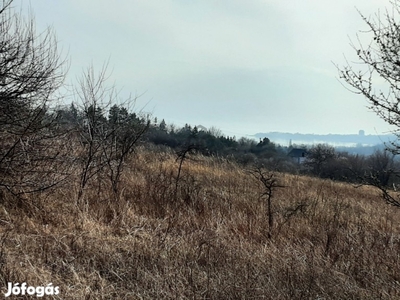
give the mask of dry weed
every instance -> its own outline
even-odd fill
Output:
[[[175,192],[178,166],[173,153],[149,151],[142,149],[129,161],[129,169],[122,179],[123,186],[117,198],[112,193],[110,185],[101,179],[85,191],[82,203],[77,203],[77,190],[74,180],[50,194],[26,198],[21,205],[15,205],[15,199],[3,197],[0,207],[1,236],[0,243],[0,277],[4,293],[7,282],[27,282],[31,285],[45,285],[50,282],[60,287],[59,299],[391,299],[400,298],[400,229],[398,210],[385,204],[374,189],[369,187],[356,188],[348,184],[286,174],[277,174],[278,182],[286,188],[276,190],[273,201],[274,229],[270,239],[266,212],[259,194],[259,187],[253,178],[240,167],[226,160],[202,157],[184,160],[176,197]]]

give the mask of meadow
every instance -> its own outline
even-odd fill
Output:
[[[273,173],[280,186],[272,190],[271,207],[273,223],[270,229],[263,183],[251,174],[251,167],[244,167],[223,158],[192,155],[183,161],[181,171],[178,178],[179,162],[172,151],[141,147],[129,159],[121,179],[121,187],[117,194],[113,193],[109,182],[100,174],[88,183],[79,199],[79,169],[55,189],[18,200],[6,194],[1,195],[0,212],[1,232],[0,255],[0,276],[2,292],[6,292],[7,282],[26,282],[33,286],[45,285],[51,282],[60,288],[60,294],[53,299],[393,299],[400,298],[400,229],[399,210],[385,203],[376,189],[368,186],[359,186],[304,176],[281,173]]]

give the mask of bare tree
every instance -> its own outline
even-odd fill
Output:
[[[312,147],[308,150],[307,158],[306,159],[305,164],[311,171],[313,175],[324,177],[328,175],[326,169],[330,162],[336,158],[336,153],[334,147],[324,144],[319,144]]]
[[[377,150],[368,158],[367,162],[369,166],[369,172],[373,178],[377,181],[384,187],[388,187],[391,179],[396,173],[394,161],[394,155],[386,150]]]
[[[248,172],[261,184],[262,191],[260,194],[260,198],[265,199],[267,209],[268,219],[269,230],[268,234],[268,238],[271,238],[272,234],[273,224],[273,217],[272,200],[274,193],[277,188],[283,188],[284,186],[279,184],[276,174],[267,170],[260,166],[258,166]]]
[[[108,176],[110,180],[115,197],[118,197],[119,185],[126,160],[130,154],[134,152],[135,148],[150,126],[150,118],[140,118],[134,113],[129,113],[130,108],[136,101],[136,97],[134,98],[128,98],[124,103],[125,106],[115,104],[110,108],[110,112],[108,120],[108,137],[106,143],[103,143],[103,153],[105,156],[107,164]]]
[[[58,133],[56,129],[52,127],[55,115],[51,113],[51,105],[57,98],[55,93],[63,83],[65,72],[64,68],[65,62],[60,56],[55,36],[51,29],[41,33],[36,32],[33,17],[26,20],[13,11],[12,6],[13,0],[3,0],[0,6],[0,141],[0,187],[16,195],[39,191],[55,185],[62,177],[56,176],[61,168],[54,167],[54,163],[59,163],[60,146],[52,142]]]
[[[378,13],[372,18],[368,18],[360,13],[361,17],[369,28],[364,33],[370,36],[370,42],[366,45],[363,44],[360,37],[357,38],[358,43],[352,43],[352,47],[359,60],[353,64],[348,63],[343,67],[338,67],[340,78],[344,80],[352,92],[365,96],[372,110],[385,121],[391,125],[395,126],[395,132],[399,137],[400,127],[400,51],[400,24],[399,20],[400,12],[400,2],[397,0],[393,0],[391,10],[387,10],[383,16]],[[400,147],[395,143],[391,149],[395,154],[399,153]]]
[[[340,77],[347,85],[352,92],[363,95],[367,100],[369,104],[369,108],[385,121],[389,124],[394,126],[394,134],[400,139],[400,24],[399,20],[400,14],[400,0],[392,0],[390,9],[386,9],[383,14],[378,13],[371,17],[367,17],[361,13],[359,14],[369,29],[362,33],[369,36],[369,43],[366,44],[361,42],[362,38],[357,35],[357,43],[352,43],[352,47],[359,60],[352,64],[348,63],[343,67],[337,66]],[[389,203],[400,208],[400,202],[397,197],[388,192],[384,182],[387,183],[389,175],[393,175],[393,170],[389,168],[387,171],[382,170],[379,174],[369,174],[364,181],[379,188],[382,192],[383,198]],[[396,140],[387,145],[389,150],[394,154],[400,154],[400,144]],[[384,161],[376,162],[387,165],[391,159],[386,156],[381,155],[375,158],[384,158]]]
[[[107,79],[106,73],[107,65],[105,65],[97,76],[91,66],[83,75],[76,90],[76,93],[83,112],[82,121],[78,126],[78,131],[80,135],[81,146],[80,161],[81,170],[80,175],[80,186],[78,194],[78,201],[82,197],[85,188],[89,181],[95,176],[106,175],[110,181],[115,196],[117,197],[119,184],[126,159],[134,150],[141,137],[144,135],[150,124],[148,119],[140,118],[134,113],[128,112],[135,104],[137,97],[134,98],[130,97],[121,103],[118,98],[118,93],[114,86],[107,87],[106,83]]]
[[[107,68],[104,67],[96,78],[93,67],[89,67],[87,71],[83,74],[75,91],[78,98],[77,103],[80,103],[80,109],[83,113],[81,118],[81,122],[77,124],[77,131],[80,136],[80,149],[78,157],[78,161],[80,165],[80,180],[78,195],[78,201],[83,195],[84,190],[88,182],[102,170],[106,166],[106,162],[102,152],[102,146],[107,137],[104,126],[106,122],[105,111],[109,106],[113,97],[112,90],[110,95],[104,85],[106,78],[105,73]]]

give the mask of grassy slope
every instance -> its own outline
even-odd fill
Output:
[[[155,153],[142,150],[132,161],[123,179],[123,187],[117,201],[109,191],[107,180],[97,181],[86,191],[84,201],[76,203],[77,190],[73,178],[67,184],[51,194],[32,197],[23,203],[4,198],[0,208],[1,229],[3,236],[0,256],[1,286],[6,287],[6,282],[27,282],[32,286],[50,283],[61,287],[60,299],[295,299],[400,299],[400,242],[399,211],[383,203],[376,191],[369,187],[356,188],[346,184],[278,173],[280,183],[286,187],[276,191],[273,199],[274,225],[271,239],[267,238],[268,226],[265,208],[259,195],[262,190],[254,178],[233,163],[207,158],[186,161],[183,165],[182,176],[176,193],[175,178],[178,165],[172,154]]]

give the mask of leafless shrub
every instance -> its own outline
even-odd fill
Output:
[[[49,29],[42,33],[36,33],[33,17],[26,21],[12,11],[11,6],[14,0],[7,0],[0,3],[0,147],[0,187],[14,195],[19,196],[48,189],[65,178],[67,165],[63,165],[60,159],[61,151],[54,141],[63,136],[54,125],[55,115],[51,110],[51,105],[58,99],[56,92],[63,82],[65,73],[65,61],[61,57],[57,48],[57,43],[54,33]]]
[[[262,184],[262,191],[260,194],[260,198],[264,198],[266,201],[269,228],[268,237],[271,238],[272,231],[273,227],[273,219],[272,198],[274,193],[277,188],[281,188],[285,187],[278,183],[277,175],[274,173],[266,170],[261,167],[257,167],[249,171],[252,176]]]
[[[106,65],[96,77],[93,67],[90,67],[79,82],[79,87],[76,92],[83,112],[82,120],[78,125],[78,131],[80,135],[82,148],[80,160],[81,169],[80,176],[80,185],[78,195],[78,201],[82,198],[85,188],[90,180],[96,176],[99,180],[103,175],[109,178],[114,195],[114,199],[118,198],[120,180],[127,157],[132,154],[136,145],[149,127],[149,121],[138,117],[135,113],[127,111],[134,105],[136,98],[130,98],[119,104],[118,94],[115,87],[107,87],[106,84],[107,77],[106,72]]]
[[[178,171],[176,176],[175,193],[175,198],[177,197],[178,187],[181,175],[182,167],[183,163],[187,158],[189,154],[196,153],[194,152],[200,148],[196,145],[194,144],[190,144],[186,146],[181,150],[176,153],[177,156],[176,161],[179,161]]]

